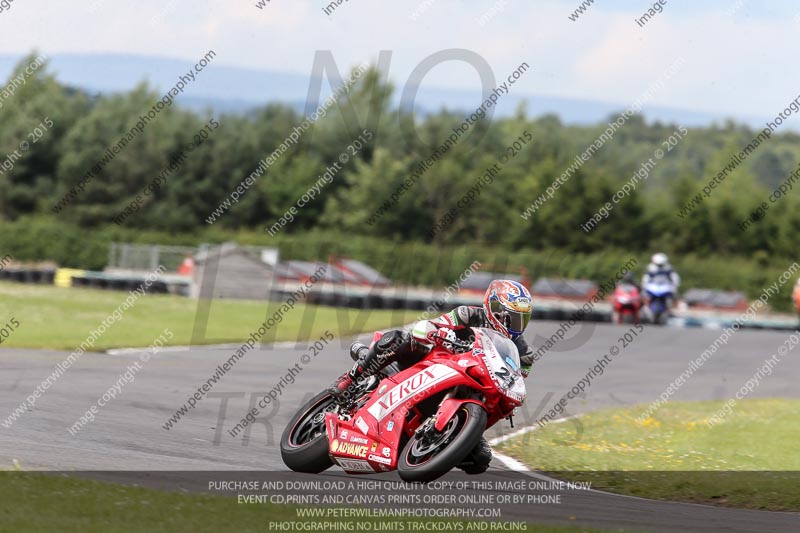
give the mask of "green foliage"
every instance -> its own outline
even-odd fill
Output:
[[[708,425],[728,404],[722,401],[666,403],[641,421],[648,406],[643,405],[620,409],[607,409],[580,416],[579,424],[549,424],[535,433],[534,439],[528,434],[505,442],[499,446],[501,452],[514,456],[538,471],[552,472],[555,477],[592,482],[592,488],[652,499],[673,500],[752,509],[794,511],[800,510],[800,492],[798,482],[796,444],[800,429],[796,415],[800,402],[786,399],[748,399],[736,402],[730,414]]]
[[[257,533],[272,531],[291,523],[310,524],[309,529],[318,523],[308,519],[298,519],[299,506],[273,504],[259,501],[247,503],[240,502],[236,493],[205,491],[191,493],[168,486],[172,491],[139,487],[133,483],[126,485],[103,482],[55,473],[47,474],[36,472],[0,472],[0,496],[4,504],[0,511],[4,531],[20,533],[57,530],[62,533],[203,533],[225,531],[235,531],[239,533]],[[488,522],[441,519],[413,519],[402,517],[383,518],[339,516],[326,520],[331,530],[354,531],[359,530],[404,531],[436,530],[447,531],[491,530]],[[540,524],[524,523],[524,531],[531,533],[602,533],[610,531],[581,526]]]
[[[261,324],[265,318],[278,310],[281,303],[252,300],[218,300],[211,303],[208,322],[198,337],[195,333],[198,301],[180,296],[152,294],[137,300],[134,306],[125,312],[123,326],[112,327],[89,349],[96,351],[128,346],[148,346],[168,327],[173,334],[166,343],[173,345],[235,343],[245,341]],[[14,317],[23,325],[4,341],[4,347],[16,347],[73,350],[85,340],[86,336],[118,308],[123,297],[119,292],[79,288],[65,289],[52,286],[41,286],[2,282],[0,286],[0,313],[5,317]],[[419,313],[411,310],[371,310],[363,314],[361,310],[299,304],[297,308],[286,314],[285,319],[271,329],[262,340],[266,342],[285,341],[302,341],[317,338],[329,329],[337,338],[346,338],[364,331],[372,331],[411,321]]]
[[[564,182],[531,217],[520,216],[604,131],[607,125],[565,126],[556,116],[527,117],[522,106],[513,117],[478,120],[372,225],[367,221],[464,120],[464,112],[445,108],[422,116],[393,106],[393,87],[376,68],[366,72],[261,175],[211,227],[205,219],[303,122],[303,116],[286,105],[273,103],[243,115],[215,116],[220,126],[169,175],[165,184],[119,227],[111,221],[166,167],[211,119],[173,105],[164,109],[53,219],[51,209],[157,101],[158,92],[143,84],[128,92],[95,97],[63,85],[43,66],[0,109],[0,153],[10,153],[45,116],[55,125],[0,178],[0,250],[25,259],[52,259],[65,266],[103,268],[110,241],[181,243],[214,242],[234,238],[258,245],[279,244],[285,256],[317,259],[333,252],[365,260],[400,282],[448,284],[474,260],[529,269],[532,277],[541,273],[602,279],[633,253],[643,261],[657,249],[671,254],[688,284],[759,292],[752,282],[765,264],[781,272],[795,255],[800,221],[800,183],[770,207],[762,219],[743,232],[738,226],[797,166],[800,156],[800,135],[790,132],[773,135],[684,219],[677,212],[758,133],[734,122],[692,129],[668,152],[663,143],[679,129],[677,124],[648,123],[640,116],[632,117]],[[273,239],[265,233],[339,158],[364,127],[373,132],[374,137]],[[580,229],[660,147],[666,153],[646,177],[590,232]],[[463,197],[525,131],[532,137],[466,207],[461,207]],[[433,236],[432,226],[453,209],[457,215]],[[21,60],[15,74],[31,62],[33,56]],[[555,255],[572,259],[553,265]]]

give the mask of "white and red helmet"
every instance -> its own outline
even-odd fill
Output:
[[[483,305],[485,314],[492,328],[513,340],[521,335],[530,321],[532,310],[532,298],[530,292],[521,283],[511,280],[493,280],[489,286],[485,294]]]

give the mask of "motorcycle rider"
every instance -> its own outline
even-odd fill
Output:
[[[533,351],[522,335],[530,319],[532,311],[532,299],[528,290],[520,282],[509,280],[493,280],[485,293],[482,306],[461,306],[436,318],[417,322],[410,333],[403,330],[388,331],[369,348],[360,342],[354,342],[351,347],[351,356],[357,360],[352,368],[337,379],[328,390],[333,397],[339,399],[346,398],[350,389],[362,378],[373,376],[395,361],[401,370],[412,366],[421,360],[437,345],[449,346],[448,339],[470,340],[472,327],[490,328],[513,341],[520,355],[522,377],[527,377],[533,361]],[[492,457],[491,448],[483,437],[459,468],[470,474],[482,473],[487,469]]]
[[[630,285],[634,287],[641,293],[641,287],[639,283],[637,283],[634,274],[628,270],[623,276],[619,284],[625,284]]]
[[[669,283],[672,287],[673,298],[680,284],[680,276],[673,269],[669,262],[667,255],[663,253],[656,253],[651,257],[651,261],[647,268],[642,280],[642,286],[646,288],[648,283]],[[669,298],[668,306],[672,306],[672,298]]]
[[[673,286],[673,292],[676,292],[680,284],[680,277],[673,269],[669,262],[667,255],[663,253],[656,253],[651,257],[651,261],[647,268],[642,280],[642,286],[646,286],[649,283],[657,283],[665,281]]]
[[[642,288],[636,280],[635,276],[632,272],[628,271],[623,276],[618,285],[619,286],[629,285],[635,288],[638,294],[638,305],[634,311],[634,323],[638,323],[639,319],[639,309],[644,303],[644,296]],[[615,294],[616,297],[616,291]]]

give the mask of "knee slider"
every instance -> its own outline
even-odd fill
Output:
[[[384,355],[390,353],[400,353],[405,349],[410,348],[411,337],[409,333],[401,330],[395,330],[386,333],[379,339],[375,346],[376,352],[378,354]]]

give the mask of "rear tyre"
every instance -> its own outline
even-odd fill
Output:
[[[435,480],[463,462],[478,443],[486,427],[487,415],[484,409],[475,403],[465,403],[456,412],[441,431],[419,437],[415,436],[411,437],[401,452],[398,463],[398,472],[402,480],[409,482],[427,482]]]
[[[322,392],[304,404],[290,420],[283,433],[280,442],[281,456],[287,467],[296,472],[311,473],[319,473],[334,465],[328,453],[329,444],[325,428],[325,414],[335,402],[328,392]]]

